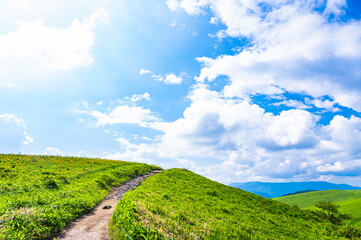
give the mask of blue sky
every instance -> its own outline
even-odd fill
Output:
[[[134,1],[92,0],[88,1],[2,0],[0,4],[0,151],[4,153],[16,153],[95,157],[152,163],[166,168],[183,167],[223,183],[253,181],[303,181],[322,180],[361,186],[361,3],[357,0],[202,0]]]

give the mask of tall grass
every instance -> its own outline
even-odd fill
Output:
[[[93,209],[107,195],[111,188],[136,176],[159,168],[150,165],[120,161],[114,161],[84,158],[17,155],[16,155],[0,155],[0,239],[45,239],[60,231],[76,218]]]

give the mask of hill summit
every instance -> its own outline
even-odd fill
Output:
[[[307,239],[351,239],[355,236],[361,236],[361,232],[357,228],[344,225],[335,225],[321,217],[314,212],[302,210],[297,207],[289,205],[248,192],[218,183],[184,169],[169,169],[148,178],[136,189],[125,194],[123,198],[118,203],[110,225],[112,237],[116,240],[131,238],[132,239],[202,239],[206,240],[225,239]]]

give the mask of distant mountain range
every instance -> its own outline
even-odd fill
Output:
[[[355,187],[350,185],[344,184],[335,184],[327,182],[317,181],[319,182],[289,182],[285,183],[265,182],[258,182],[236,183],[232,183],[228,185],[234,187],[260,195],[264,197],[271,198],[280,197],[285,195],[299,192],[312,190],[316,191],[325,190],[354,190],[361,189],[360,187]]]

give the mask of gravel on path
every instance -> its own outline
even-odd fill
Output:
[[[79,218],[71,224],[69,228],[64,230],[56,239],[67,240],[110,240],[108,233],[108,225],[115,210],[116,205],[118,201],[122,198],[125,193],[132,189],[136,187],[143,181],[147,178],[161,171],[157,170],[141,176],[139,176],[129,181],[114,189],[112,193],[108,195],[108,197],[97,206],[94,211]]]

